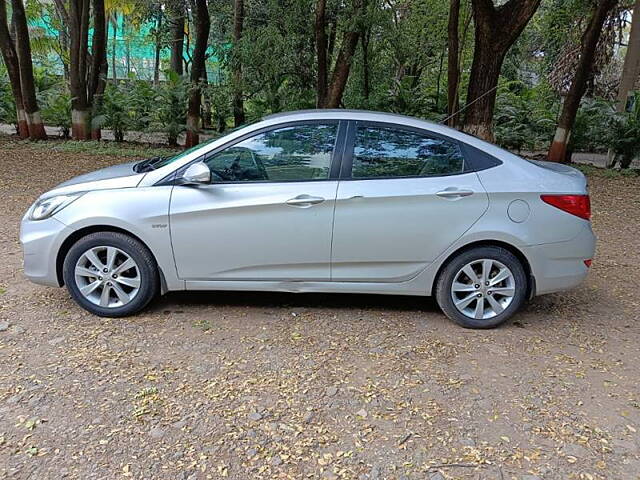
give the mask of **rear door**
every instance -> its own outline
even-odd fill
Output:
[[[170,208],[170,225],[174,255],[179,277],[186,280],[283,281],[328,281],[330,277],[330,249],[335,198],[338,184],[337,173],[338,160],[335,155],[339,126],[337,121],[305,122],[275,127],[252,134],[202,159],[210,168],[213,180],[209,186],[174,186]]]
[[[431,263],[479,219],[488,208],[488,197],[477,176],[466,164],[461,148],[456,141],[424,131],[396,125],[361,122],[350,122],[346,152],[343,162],[335,209],[331,277],[333,281],[386,282],[401,282],[411,279]]]

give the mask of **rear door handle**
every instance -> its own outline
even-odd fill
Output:
[[[295,197],[286,201],[286,204],[292,206],[300,208],[307,208],[317,204],[319,204],[325,201],[325,199],[321,197],[316,197],[305,194],[303,194]]]
[[[443,198],[449,198],[453,199],[472,195],[474,192],[470,190],[459,189],[455,188],[448,188],[444,190],[437,192],[436,195]]]

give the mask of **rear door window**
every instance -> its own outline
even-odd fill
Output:
[[[352,179],[387,178],[423,177],[455,174],[462,173],[464,169],[464,158],[457,143],[434,136],[400,128],[372,126],[358,123],[357,127],[353,154],[352,173]]]

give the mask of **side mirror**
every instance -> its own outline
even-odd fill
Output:
[[[202,162],[198,162],[189,166],[178,180],[178,184],[183,185],[192,185],[211,184],[211,173],[209,167]]]

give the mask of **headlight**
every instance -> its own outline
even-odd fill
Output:
[[[31,210],[29,217],[32,220],[40,220],[45,219],[60,211],[85,193],[85,192],[62,195],[58,195],[41,199],[34,204]]]

